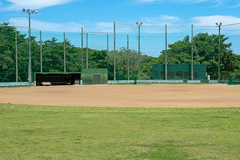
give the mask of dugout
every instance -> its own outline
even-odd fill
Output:
[[[41,86],[43,83],[44,82],[50,83],[52,85],[69,85],[80,84],[81,77],[81,73],[80,72],[70,73],[56,72],[58,73],[52,73],[46,72],[48,73],[35,73],[33,79],[33,81],[35,81],[37,86]]]
[[[178,79],[185,80],[190,80],[191,78],[191,65],[187,64],[167,64],[167,79],[170,80],[174,80]],[[207,80],[206,71],[206,65],[204,64],[194,64],[193,67],[193,76],[194,80]],[[153,76],[152,78],[156,80],[157,79],[165,79],[165,64],[153,64],[152,69]]]
[[[108,70],[106,69],[83,69],[81,76],[82,81],[83,85],[98,84],[108,84]]]

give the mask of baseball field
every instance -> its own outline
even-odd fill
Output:
[[[96,85],[74,86],[59,86],[31,87],[9,88],[0,88],[0,102],[3,103],[37,105],[71,106],[100,107],[123,107],[158,108],[168,108],[166,107],[181,108],[224,107],[240,107],[240,85],[233,86],[224,84],[205,84],[194,85],[174,84],[170,85],[160,84],[162,85],[155,84],[151,85]]]
[[[175,84],[171,85],[159,84],[154,84],[150,85],[105,85],[71,86],[20,87],[12,88],[0,88],[0,159],[240,159],[240,97],[239,93],[240,89],[239,85],[233,86],[222,84],[205,84],[193,85]]]

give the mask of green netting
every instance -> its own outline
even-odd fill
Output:
[[[181,79],[186,80],[191,79],[191,65],[187,64],[168,64],[167,67],[167,79],[171,80],[172,79]],[[206,65],[204,64],[194,64],[193,67],[193,78],[196,80],[205,80],[207,79],[206,74]],[[163,64],[153,64],[153,79],[165,79],[165,65]]]
[[[108,73],[107,69],[103,69],[98,68],[94,69],[83,69],[82,73]]]
[[[84,69],[81,75],[81,77],[83,85],[92,84],[107,84],[108,82],[108,73],[107,69]],[[96,78],[96,77],[101,79],[94,79],[94,77]],[[96,76],[97,75],[99,76]]]
[[[16,80],[16,74],[12,73],[0,73],[0,83],[3,82],[27,82],[28,80],[28,73],[18,73],[18,77],[17,77],[18,79]]]

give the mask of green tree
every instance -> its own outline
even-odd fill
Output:
[[[158,62],[158,58],[145,55],[142,55],[141,70],[141,77],[144,79],[151,79],[152,75],[152,66],[153,64],[157,64]]]
[[[128,58],[129,60],[129,75],[130,79],[133,79],[134,76],[137,76],[138,72],[138,59],[139,57],[137,51],[133,50],[127,50],[127,49],[123,47],[116,51],[115,55],[116,61],[116,79],[119,80],[126,80],[128,77]],[[109,54],[109,79],[113,79],[114,75],[114,54],[112,50]]]
[[[209,33],[200,33],[193,37],[194,41],[193,45],[194,49],[193,51],[194,59],[194,64],[206,64],[207,66],[207,71],[211,76],[212,77],[217,78],[218,70],[218,50],[219,36],[214,34],[212,35],[207,34]],[[184,39],[180,41],[180,40],[174,43],[169,45],[169,49],[167,50],[168,58],[168,64],[191,64],[191,42],[189,36],[187,35]],[[220,51],[221,59],[221,72],[224,76],[228,75],[233,72],[236,67],[238,66],[238,62],[236,60],[236,56],[231,49],[231,43],[225,43],[228,39],[228,37],[223,36],[225,35],[220,35],[221,42],[220,47],[221,45],[221,53]],[[164,57],[165,51],[160,52],[162,53],[159,57],[163,58]]]
[[[8,27],[8,23],[2,23],[0,27],[0,74],[0,82],[6,82],[15,81],[16,74],[15,51],[16,47],[15,42],[16,42],[15,35],[17,35],[17,39],[18,55],[21,55],[19,56],[18,57],[18,62],[20,62],[22,63],[17,65],[20,67],[19,74],[23,73],[24,71],[20,68],[26,65],[25,62],[26,61],[20,61],[22,60],[21,56],[22,52],[20,51],[26,52],[24,47],[23,46],[27,44],[27,42],[25,38],[26,35],[20,34],[21,33],[15,29],[17,28],[9,26]]]

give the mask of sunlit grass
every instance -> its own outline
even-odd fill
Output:
[[[0,159],[240,159],[240,108],[215,108],[193,109],[194,108],[178,109],[167,108],[161,109],[127,108],[98,108],[76,107],[38,106],[33,106],[6,104],[0,104]]]

